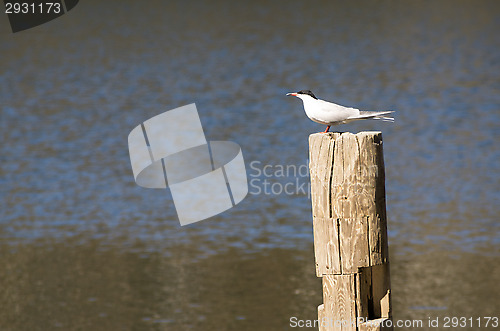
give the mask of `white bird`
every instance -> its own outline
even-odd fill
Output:
[[[302,91],[291,93],[287,93],[286,96],[294,96],[300,98],[303,102],[305,113],[312,121],[328,126],[324,132],[327,132],[332,125],[344,124],[355,120],[372,119],[377,119],[390,122],[394,122],[394,118],[383,116],[395,112],[393,111],[360,111],[359,109],[341,106],[330,102],[318,99],[310,90],[300,90]]]

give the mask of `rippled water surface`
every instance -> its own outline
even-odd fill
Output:
[[[307,165],[308,134],[325,129],[307,119],[298,100],[284,96],[286,92],[311,88],[320,98],[365,109],[396,109],[396,124],[367,121],[336,127],[342,131],[382,130],[384,146],[394,319],[498,316],[500,289],[500,147],[500,5],[495,1],[362,1],[357,3],[316,1],[192,1],[102,2],[86,0],[60,18],[36,28],[11,34],[6,16],[0,17],[2,60],[0,64],[0,272],[0,330],[287,330],[290,317],[316,319],[316,307],[322,302],[320,280],[315,277],[310,202],[306,191],[308,179],[300,169]],[[158,113],[193,102],[197,104],[207,139],[236,141],[242,149],[251,185],[248,197],[235,208],[203,222],[180,228],[169,191],[143,189],[134,184],[128,156],[127,135],[136,125]],[[291,182],[292,194],[264,192],[264,179],[277,187]],[[279,173],[280,166],[298,169],[296,173]],[[267,164],[269,176],[260,173]]]

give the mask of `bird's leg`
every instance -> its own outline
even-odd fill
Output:
[[[325,133],[327,133],[329,130],[330,126],[329,124],[324,132]]]

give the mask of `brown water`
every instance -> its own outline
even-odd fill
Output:
[[[0,17],[2,56],[0,67],[0,249],[0,330],[288,330],[290,317],[315,320],[317,306],[322,302],[320,280],[315,278],[310,203],[306,194],[256,194],[265,179],[276,185],[308,183],[307,175],[258,175],[264,165],[303,167],[307,161],[307,136],[324,128],[306,119],[299,101],[285,98],[284,93],[309,88],[321,98],[366,109],[396,109],[396,124],[362,121],[337,128],[344,131],[383,130],[384,140],[394,320],[421,319],[425,326],[429,318],[500,316],[500,238],[498,221],[500,194],[500,126],[500,7],[496,1],[345,2],[243,1],[100,2],[87,0],[57,20],[22,33],[10,34],[6,16]],[[143,189],[135,185],[128,160],[127,134],[139,123],[159,113],[196,101],[207,139],[236,141],[242,148],[249,178],[255,180],[246,199],[235,208],[215,217],[186,227],[179,227],[170,192]]]

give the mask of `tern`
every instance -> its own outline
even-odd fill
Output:
[[[375,119],[384,121],[393,122],[395,118],[383,116],[395,112],[393,111],[362,111],[358,109],[343,106],[319,99],[309,90],[300,90],[302,91],[291,93],[287,93],[286,96],[294,96],[300,98],[303,102],[305,112],[308,117],[313,121],[327,126],[325,133],[329,130],[332,125],[344,124],[353,121],[367,119]]]

